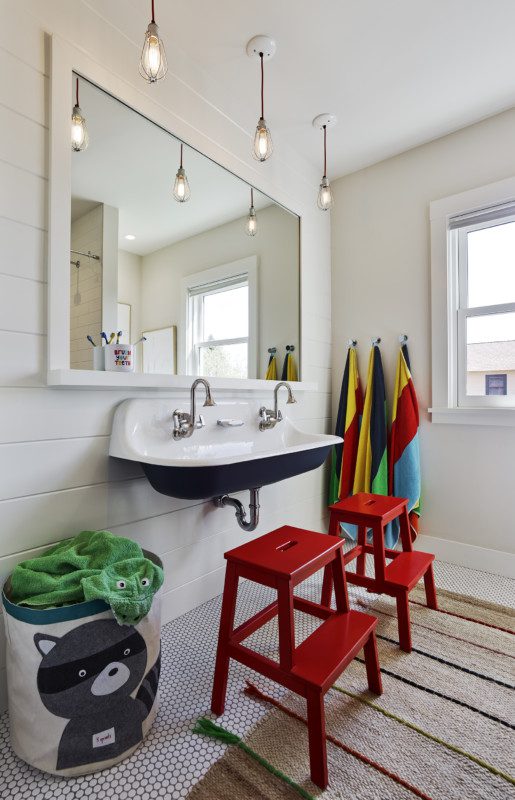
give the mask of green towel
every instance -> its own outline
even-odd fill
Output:
[[[75,537],[65,540],[49,549],[40,556],[21,563],[14,569],[11,577],[12,603],[40,608],[53,607],[100,598],[110,605],[119,624],[136,624],[148,613],[155,593],[163,583],[163,570],[144,556],[140,546],[127,538],[115,536],[108,531],[84,531]]]

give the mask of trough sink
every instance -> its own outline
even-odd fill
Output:
[[[272,429],[260,432],[257,401],[220,401],[217,397],[217,405],[201,409],[206,425],[194,431],[191,437],[177,441],[172,438],[173,421],[172,414],[177,404],[177,400],[149,399],[131,399],[123,401],[115,412],[109,450],[111,456],[140,463],[153,488],[162,494],[185,499],[205,499],[271,484],[316,468],[322,465],[332,447],[342,441],[340,437],[302,432],[287,416]],[[218,424],[219,419],[234,426],[223,427]]]

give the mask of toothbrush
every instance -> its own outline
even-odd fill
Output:
[[[132,345],[135,346],[138,344],[147,340],[147,337],[143,336]]]
[[[87,335],[87,339],[91,344],[94,347],[96,347],[96,345],[94,341],[90,335]]]
[[[115,337],[115,332],[112,332],[107,342],[107,344],[111,345]]]
[[[116,344],[119,344],[120,342],[120,338],[123,332],[121,330],[117,332],[116,339]]]
[[[106,344],[110,343],[108,341],[108,339],[106,334],[103,330],[100,335],[101,335],[101,339],[105,341]]]

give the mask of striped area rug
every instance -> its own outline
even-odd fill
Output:
[[[271,709],[240,746],[232,746],[190,793],[191,800],[210,800],[228,798],[263,800],[321,797],[325,800],[403,800],[420,796],[423,800],[507,800],[515,797],[515,656],[514,615],[511,610],[439,590],[440,612],[431,611],[423,605],[424,591],[414,590],[411,605],[413,652],[408,655],[398,649],[395,603],[389,598],[359,600],[356,607],[378,615],[378,644],[384,691],[379,699],[366,690],[365,668],[356,658],[326,697],[330,787],[323,792],[310,782],[305,702],[289,692],[278,703],[267,691],[250,689],[250,696],[242,696],[242,702],[260,702]]]

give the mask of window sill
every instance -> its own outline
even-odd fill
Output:
[[[515,427],[515,408],[499,408],[483,407],[467,408],[462,407],[458,408],[428,408],[433,423],[494,426]]]

